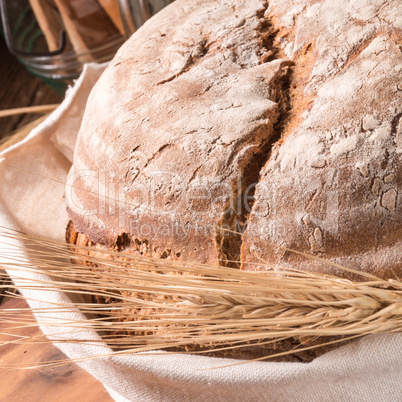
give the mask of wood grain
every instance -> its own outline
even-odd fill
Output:
[[[61,103],[62,97],[40,79],[30,74],[8,50],[2,37],[0,37],[0,110],[21,107],[31,105]],[[39,116],[37,115],[18,115],[0,119],[0,139],[8,135],[14,130],[25,125]]]
[[[72,363],[58,367],[46,367],[31,369],[18,369],[7,371],[1,371],[0,380],[0,401],[27,401],[31,402],[42,401],[54,401],[63,402],[79,400],[88,401],[112,401],[102,384],[78,366]],[[67,357],[51,343],[30,345],[8,344],[0,346],[0,362],[4,364],[46,362],[54,360],[63,360]],[[28,307],[25,301],[21,299],[12,299],[0,307],[1,309],[24,308]],[[34,336],[42,333],[37,327],[13,330],[17,334],[28,336]],[[8,324],[0,321],[0,341],[7,339],[3,332],[7,331]]]

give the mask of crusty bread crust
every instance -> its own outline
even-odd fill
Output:
[[[239,267],[250,269],[302,268],[344,274],[328,264],[293,253],[291,249],[385,278],[402,275],[402,166],[401,29],[397,2],[360,0],[356,2],[323,0],[273,0],[268,4],[263,1],[209,1],[177,0],[138,31],[119,52],[92,91],[78,138],[66,199],[71,220],[66,239],[72,244],[93,246],[149,256]]]

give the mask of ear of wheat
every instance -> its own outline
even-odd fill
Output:
[[[70,247],[66,244],[35,237],[1,228],[1,234],[5,242],[17,239],[25,244],[29,262],[16,257],[16,252],[1,255],[23,293],[27,290],[42,292],[58,290],[73,297],[78,294],[88,296],[88,300],[67,304],[49,304],[33,312],[40,317],[63,314],[77,308],[87,316],[87,320],[44,320],[46,327],[54,327],[58,342],[83,343],[105,342],[113,348],[115,354],[165,350],[199,353],[268,344],[293,338],[306,339],[339,336],[350,339],[369,334],[399,332],[402,328],[402,283],[399,278],[384,280],[371,275],[360,282],[341,278],[332,275],[292,270],[268,269],[264,272],[242,271],[237,269],[145,257],[86,247],[74,246],[73,261]],[[25,310],[14,312],[1,310],[0,319],[10,324],[10,328],[37,325]],[[26,343],[51,342],[43,337],[27,337],[5,342]],[[97,341],[81,337],[90,328],[103,336]],[[312,346],[300,346],[299,351],[319,346],[324,342],[317,342]],[[33,272],[40,274],[34,281],[28,274]],[[276,353],[275,357],[295,351]],[[200,345],[204,348],[195,350],[193,345]],[[325,343],[340,342],[336,339]]]

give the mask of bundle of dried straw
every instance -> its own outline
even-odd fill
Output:
[[[21,291],[28,289],[53,290],[57,288],[69,295],[82,294],[89,296],[88,301],[74,304],[89,318],[84,321],[55,322],[54,326],[61,329],[57,342],[87,342],[79,335],[90,328],[99,332],[116,353],[133,353],[163,349],[191,347],[195,345],[214,345],[204,351],[215,351],[239,348],[245,345],[261,345],[293,338],[343,336],[330,343],[376,333],[399,332],[402,328],[402,283],[399,278],[384,280],[369,274],[348,270],[363,277],[364,281],[353,281],[330,275],[296,270],[256,272],[159,259],[76,246],[73,261],[70,247],[66,244],[35,237],[1,228],[3,238],[13,241],[16,237],[25,244],[30,258],[30,263],[8,256],[14,277],[25,284],[19,287]],[[25,310],[13,311],[1,310],[0,320],[9,322],[11,327],[37,325]],[[51,305],[36,312],[43,314],[71,310],[71,305]],[[33,271],[50,276],[52,280],[26,281],[26,274]],[[13,342],[48,342],[42,337],[28,338],[16,338]],[[314,346],[300,347],[299,351],[323,345],[317,342]],[[93,296],[109,302],[93,303]],[[133,311],[141,311],[140,319],[133,316]],[[52,326],[52,322],[47,321],[46,326]],[[277,353],[276,356],[294,352]]]

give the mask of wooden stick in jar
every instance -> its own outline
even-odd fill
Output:
[[[125,35],[125,33],[122,21],[119,7],[118,2],[118,0],[97,0],[111,19],[122,35]]]
[[[58,49],[60,45],[60,34],[64,29],[60,16],[56,7],[52,0],[28,0],[34,13],[38,23],[43,33],[50,52],[54,51]]]

